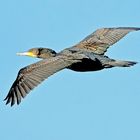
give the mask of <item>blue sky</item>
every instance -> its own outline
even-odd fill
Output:
[[[104,1],[94,0],[72,0],[68,1],[62,0],[23,0],[5,0],[0,2],[0,42],[1,50],[0,57],[1,71],[0,75],[1,79],[0,94],[1,117],[0,122],[0,140],[39,140],[94,140],[133,140],[131,139],[140,140],[140,78],[139,76],[140,64],[130,68],[117,68],[109,69],[97,72],[78,73],[68,70],[64,70],[52,76],[29,94],[22,102],[19,106],[9,107],[2,101],[7,94],[12,83],[15,79],[19,69],[27,65],[35,62],[40,59],[36,59],[16,56],[16,52],[20,52],[28,50],[29,48],[41,46],[48,47],[58,51],[75,44],[98,28],[105,27],[131,26],[140,27],[140,0],[135,0],[131,1],[125,0],[118,0],[114,1],[110,0]],[[125,60],[132,60],[140,62],[140,32],[133,32],[127,36],[108,50],[107,55],[113,58]]]

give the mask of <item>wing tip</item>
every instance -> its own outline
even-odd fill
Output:
[[[12,101],[12,97],[8,96],[2,101],[6,101],[5,105],[6,105],[10,104],[11,108],[15,103]]]
[[[7,98],[6,98],[2,101],[6,101],[5,105],[11,104],[10,105],[11,107],[15,105],[16,103],[18,105],[22,102],[18,102],[18,101],[15,103],[12,98],[13,97],[9,97]],[[10,102],[10,100],[11,100],[11,101]]]
[[[118,27],[115,29],[124,29],[134,31],[139,31],[140,29],[140,27]]]
[[[16,99],[11,95],[13,94],[9,94],[2,100],[6,102],[5,105],[11,104],[10,105],[11,107],[16,104],[19,105],[21,101],[22,100],[18,100],[17,96]]]
[[[119,26],[121,27],[105,27],[99,28],[96,30],[105,29],[124,29],[134,31],[139,31],[140,29],[140,27],[123,27]]]

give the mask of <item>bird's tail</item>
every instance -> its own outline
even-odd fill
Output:
[[[110,66],[115,67],[129,67],[134,65],[138,63],[137,62],[129,61],[125,61],[117,60],[113,60],[115,61],[110,61],[109,64]]]

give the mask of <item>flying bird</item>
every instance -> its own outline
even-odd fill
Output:
[[[101,70],[106,68],[119,67],[129,67],[134,65],[138,62],[116,60],[112,59],[105,55],[105,53],[109,47],[113,45],[130,32],[140,30],[140,28],[130,27],[119,27],[117,28],[102,28],[97,30],[88,36],[80,42],[77,44],[69,48],[67,48],[57,53],[53,50],[48,48],[33,48],[23,53],[17,53],[17,55],[19,55],[35,57],[43,59],[38,62],[35,63],[27,66],[23,68],[19,71],[16,79],[10,89],[8,94],[4,100],[6,101],[6,104],[11,104],[12,107],[15,103],[19,104],[21,101],[21,99],[25,97],[31,90],[37,86],[43,81],[53,74],[61,70],[66,68],[75,71],[83,72],[90,71],[94,71]]]

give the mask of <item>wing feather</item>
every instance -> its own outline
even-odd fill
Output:
[[[24,68],[22,68],[19,72],[17,77],[10,90],[8,94],[4,100],[6,100],[6,104],[8,104],[10,103],[12,107],[15,103],[19,104],[21,101],[21,99],[25,97],[31,90],[37,86],[43,81],[50,76],[58,71],[59,71],[70,65],[70,61],[68,64],[67,62],[63,56],[58,56],[51,58],[46,60],[46,59],[40,61],[36,63],[30,65]]]
[[[109,47],[110,46],[116,43],[117,42],[130,32],[133,31],[135,31],[140,30],[140,28],[130,27],[120,27],[116,28],[102,28],[97,30],[88,36],[83,40],[75,46],[75,47],[88,50],[92,51],[97,54],[104,54],[107,50]]]

